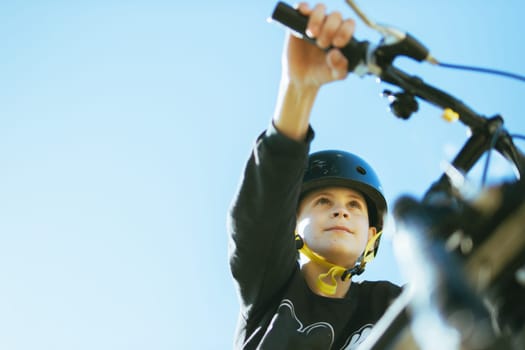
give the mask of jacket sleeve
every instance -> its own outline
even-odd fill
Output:
[[[229,242],[229,256],[231,272],[236,282],[241,300],[241,313],[246,317],[248,313],[270,301],[273,295],[285,285],[297,265],[297,252],[294,241],[294,233],[296,222],[296,209],[310,144],[314,134],[310,128],[305,142],[298,142],[281,135],[272,124],[266,131],[259,136],[242,175],[237,193],[230,208],[228,220]]]

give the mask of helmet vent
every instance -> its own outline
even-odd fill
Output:
[[[361,174],[362,175],[366,175],[366,171],[363,167],[359,166],[356,167],[357,172]]]

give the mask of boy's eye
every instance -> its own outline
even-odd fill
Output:
[[[315,205],[326,205],[331,203],[329,199],[325,197],[321,197],[319,198],[315,201]]]
[[[354,208],[361,209],[363,207],[361,203],[358,201],[354,200],[349,202],[349,207]]]

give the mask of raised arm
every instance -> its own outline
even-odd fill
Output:
[[[337,49],[326,51],[290,34],[286,39],[282,59],[282,77],[272,125],[258,139],[242,176],[239,188],[231,207],[228,228],[230,232],[230,263],[233,276],[237,282],[244,312],[252,312],[272,298],[273,294],[287,282],[297,263],[294,236],[297,203],[311,140],[314,134],[309,131],[310,114],[314,101],[321,86],[332,81],[344,79],[347,75],[347,60]],[[343,20],[340,14],[336,12],[326,15],[324,5],[318,5],[313,8],[302,2],[298,9],[304,14],[309,16],[308,33],[316,39],[320,47],[343,47],[351,39],[354,23],[350,20]]]
[[[279,94],[273,118],[273,122],[276,128],[286,136],[297,141],[304,140],[309,126],[311,110],[319,89],[322,85],[332,81],[344,79],[347,75],[347,60],[337,48],[343,48],[352,37],[354,29],[354,21],[350,19],[343,19],[339,12],[333,12],[327,15],[325,5],[319,4],[312,8],[307,3],[299,3],[298,10],[303,14],[309,16],[307,28],[307,34],[312,38],[316,39],[317,47],[293,35],[289,35],[285,43],[282,58],[282,73]]]

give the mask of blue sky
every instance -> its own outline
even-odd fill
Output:
[[[268,125],[274,106],[280,73],[280,53],[285,32],[281,26],[265,22],[277,2],[271,1],[181,2],[161,0],[141,1],[3,1],[0,12],[0,348],[13,350],[118,349],[231,349],[238,305],[227,263],[226,212],[254,138]],[[312,124],[317,134],[311,149],[342,148],[361,155],[378,170],[390,204],[403,194],[420,197],[465,140],[466,130],[462,125],[443,123],[438,109],[421,102],[419,111],[408,123],[393,117],[380,93],[389,86],[377,83],[373,77],[352,77],[324,88],[313,110]],[[521,41],[523,4],[517,0],[501,2],[433,1],[386,1],[359,1],[363,10],[375,20],[405,29],[425,43],[439,60],[488,67],[525,74]],[[448,70],[399,59],[398,66],[455,95],[477,111],[488,116],[501,114],[512,132],[525,134],[521,100],[525,85],[505,78]],[[378,258],[368,267],[365,277],[405,283],[390,248],[392,224],[385,234]],[[510,171],[496,156],[490,180],[496,181]],[[379,38],[357,21],[356,38],[375,41]],[[352,14],[343,1],[327,0],[328,9]],[[474,184],[479,176],[479,169],[472,174]]]

